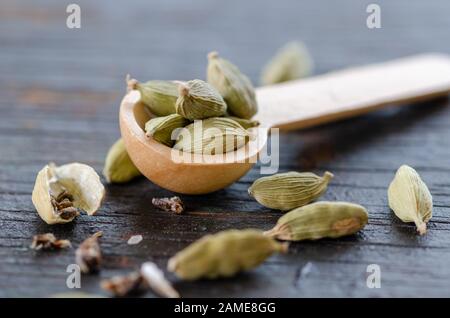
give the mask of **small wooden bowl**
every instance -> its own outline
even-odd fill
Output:
[[[143,104],[139,103],[140,95],[139,91],[130,91],[122,100],[120,111],[120,128],[124,142],[130,157],[142,174],[159,186],[172,191],[185,194],[202,194],[212,192],[228,186],[246,174],[257,160],[258,153],[265,144],[267,137],[267,131],[259,133],[256,129],[257,136],[245,146],[232,153],[234,158],[227,158],[223,155],[195,155],[188,153],[182,154],[186,161],[180,163],[173,159],[174,152],[182,153],[176,150],[159,143],[146,136],[144,131],[145,123],[152,117]]]

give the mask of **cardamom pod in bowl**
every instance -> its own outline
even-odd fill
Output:
[[[417,172],[413,168],[403,164],[397,171],[388,189],[388,197],[389,205],[396,215],[398,217],[404,222],[414,222],[420,235],[424,235],[427,230],[426,223],[431,219],[432,215],[433,202],[431,194],[426,185],[422,180]]]
[[[221,117],[216,117],[194,122],[187,126],[178,134],[178,139],[173,148],[176,149],[191,153],[212,155],[226,153],[241,148],[249,141],[251,134],[235,121],[229,118]]]
[[[151,113],[157,116],[166,116],[175,113],[175,104],[178,98],[178,83],[171,81],[153,80],[143,83],[141,83],[135,79],[131,79],[129,74],[126,79],[128,92],[135,90],[139,92],[140,94],[139,102],[143,104],[149,109]]]
[[[213,117],[218,117],[224,115],[227,109],[227,106],[221,95],[216,90],[216,89],[209,84],[201,80],[196,79],[189,81],[186,83],[179,83],[179,96],[175,104],[176,112],[185,118],[190,120],[203,119]]]
[[[311,240],[315,240],[323,238],[336,238],[353,234],[362,229],[368,223],[368,214],[365,208],[356,204],[344,202],[326,202],[325,201],[311,204],[292,210],[281,217],[274,228],[265,232],[267,236],[282,240],[292,241]]]
[[[207,81],[218,90],[223,97],[231,114],[244,119],[249,119],[257,113],[257,103],[254,88],[249,78],[245,75],[232,63],[220,57],[217,52],[210,52],[208,56]]]
[[[150,119],[145,125],[146,136],[151,137],[155,140],[171,148],[175,142],[176,138],[173,134],[176,133],[175,129],[185,127],[190,121],[178,114],[172,114],[167,116],[162,117],[158,117]]]
[[[328,184],[333,177],[333,173],[326,171],[322,177],[310,172],[293,172],[281,173],[270,176],[260,178],[255,181],[248,190],[249,195],[256,199],[262,205],[269,208],[276,209],[284,211],[299,207],[309,203],[320,197],[326,191]]]

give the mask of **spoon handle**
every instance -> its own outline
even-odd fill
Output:
[[[259,106],[257,118],[265,127],[277,127],[284,130],[306,128],[367,113],[392,104],[402,104],[418,102],[434,97],[448,94],[450,90],[450,57],[442,54],[425,54],[367,66],[355,67],[310,78],[275,85],[258,88],[256,93]]]

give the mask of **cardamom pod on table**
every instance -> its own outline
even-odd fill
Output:
[[[187,126],[181,131],[173,148],[187,152],[201,154],[207,154],[211,155],[224,153],[238,149],[244,146],[250,140],[250,133],[243,128],[243,127],[233,120],[225,117],[216,117],[198,121],[197,121]]]
[[[262,72],[261,79],[261,85],[269,85],[293,80],[308,76],[312,72],[313,66],[313,61],[308,51],[303,43],[297,41],[295,42],[290,42],[277,51],[276,55],[267,63]]]
[[[131,79],[129,74],[126,79],[127,83],[127,87],[128,91],[133,90],[137,90],[140,92],[141,96],[140,102],[147,106],[152,113],[157,116],[166,116],[175,113],[175,104],[178,97],[178,84],[172,81],[154,80],[143,83],[138,82],[136,79]]]
[[[221,116],[225,114],[227,106],[221,95],[216,90],[216,89],[209,84],[201,80],[196,79],[189,81],[186,83],[179,83],[179,96],[176,102],[176,112],[185,118],[191,120],[202,119]]]
[[[432,213],[433,203],[431,194],[426,185],[422,180],[417,172],[412,168],[406,165],[402,165],[397,171],[395,176],[388,189],[388,196],[389,206],[400,219],[404,222],[414,222],[420,235],[424,235],[427,231],[426,224],[432,217]]]
[[[142,174],[140,172],[136,167],[129,156],[126,150],[125,145],[122,138],[119,138],[111,147],[107,154],[103,171],[103,174],[107,182],[112,183],[124,183],[129,181]]]
[[[213,279],[219,277],[228,277],[232,276],[240,271],[248,270],[259,265],[274,253],[287,251],[288,245],[277,242],[271,238],[263,235],[261,231],[250,229],[245,230],[226,230],[213,235],[207,235],[185,248],[170,259],[168,263],[168,270],[175,273],[179,277],[185,280],[195,280],[201,278],[206,278]]]
[[[151,137],[155,140],[167,146],[172,147],[175,142],[176,138],[172,138],[172,134],[176,128],[181,128],[187,125],[189,121],[180,115],[176,114],[172,114],[167,116],[162,117],[158,117],[150,119],[145,125],[146,136]]]
[[[278,239],[292,241],[311,240],[315,240],[323,238],[336,238],[353,234],[362,229],[368,223],[368,214],[365,208],[359,205],[345,202],[317,202],[293,210],[287,213],[280,218],[274,228],[266,232],[265,235]]]
[[[72,221],[75,217],[79,215],[81,210],[85,211],[89,215],[94,215],[101,205],[105,193],[105,189],[98,175],[94,169],[87,165],[76,162],[58,166],[51,162],[40,170],[37,176],[32,195],[32,201],[40,217],[48,224],[68,223]]]
[[[288,210],[305,205],[313,201],[322,195],[326,191],[328,184],[333,177],[333,174],[327,171],[322,177],[318,176],[314,173],[306,172],[301,173],[297,172],[293,172],[281,173],[270,176],[260,178],[255,181],[248,190],[249,194],[257,200],[261,204],[269,208],[283,210]]]
[[[220,57],[217,52],[210,52],[208,56],[207,81],[218,90],[223,97],[228,107],[228,111],[233,115],[241,118],[250,119],[257,111],[257,103],[254,88],[249,78],[245,75],[232,63]]]

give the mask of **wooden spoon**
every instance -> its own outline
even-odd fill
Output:
[[[447,94],[450,90],[450,58],[446,55],[428,54],[405,58],[389,62],[337,71],[314,77],[271,86],[257,88],[256,93],[259,107],[258,114],[254,117],[261,122],[261,128],[255,130],[255,138],[243,147],[225,157],[221,155],[198,155],[203,162],[181,162],[174,160],[172,149],[145,136],[144,126],[151,116],[146,110],[145,106],[139,103],[140,95],[139,91],[131,91],[123,98],[120,109],[120,128],[128,153],[137,167],[145,176],[156,184],[171,191],[187,194],[202,194],[212,192],[226,187],[245,175],[256,161],[258,154],[266,144],[268,130],[273,127],[285,130],[305,128],[359,115],[382,108],[388,105],[412,103]],[[192,160],[193,154],[182,153]]]

